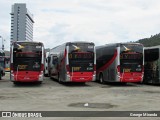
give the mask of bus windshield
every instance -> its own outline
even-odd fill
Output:
[[[120,49],[120,62],[121,66],[120,68],[120,72],[142,72],[143,62],[143,46],[140,44],[121,44]]]
[[[74,72],[83,72],[87,71],[89,72],[94,71],[94,44],[92,43],[93,44],[89,43],[71,43],[69,46],[69,51],[68,58],[69,56],[69,61],[70,73],[71,71]]]
[[[30,43],[24,42],[16,42],[18,43],[14,43],[13,50],[13,68],[16,70],[27,71],[25,70],[34,71],[40,71],[41,66],[42,52],[42,44],[40,43],[34,43],[28,42]]]
[[[13,51],[14,57],[40,57],[42,53],[42,44],[40,43],[31,43],[24,42],[20,43],[14,43],[14,46]]]
[[[145,62],[150,62],[157,61],[159,58],[159,49],[157,48],[153,48],[155,49],[151,49],[145,50]]]

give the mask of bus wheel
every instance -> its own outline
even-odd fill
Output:
[[[45,77],[48,77],[48,74],[44,74]]]
[[[127,85],[127,82],[121,82],[120,85]]]
[[[39,86],[41,83],[42,85],[42,81],[38,81]]]
[[[104,80],[102,72],[99,77],[99,79],[100,83],[104,83]]]
[[[83,85],[86,85],[86,82],[82,82],[79,84]]]
[[[61,83],[62,83],[59,73],[58,75],[58,82]]]
[[[14,83],[13,81],[14,85],[18,85],[18,82],[14,81]]]

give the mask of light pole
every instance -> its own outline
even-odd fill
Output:
[[[2,38],[2,50],[4,50],[4,41],[5,41],[1,35],[0,38]]]

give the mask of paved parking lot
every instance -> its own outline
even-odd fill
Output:
[[[44,81],[41,85],[37,84],[25,84],[15,85],[9,81],[9,73],[0,81],[0,111],[57,111],[160,111],[160,86],[150,85],[133,84],[129,83],[127,85],[113,84],[100,84],[96,82],[90,82],[85,84],[77,84],[73,83],[61,84],[53,80],[48,77],[46,77]],[[63,118],[56,118],[59,119],[65,119]],[[90,117],[85,119],[91,119]],[[92,119],[97,119],[96,117]],[[100,119],[105,119],[104,117]],[[146,118],[149,120],[151,118]],[[81,118],[76,118],[79,119]],[[124,118],[119,118],[122,119]],[[154,118],[157,119],[159,118]]]

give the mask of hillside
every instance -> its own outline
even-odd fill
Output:
[[[158,34],[152,36],[152,34],[150,38],[147,38],[141,39],[137,41],[135,41],[141,43],[146,47],[154,46],[159,45],[160,45],[160,33]]]

